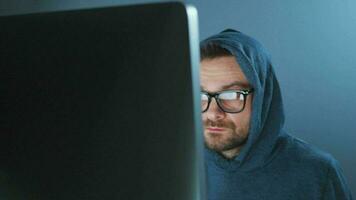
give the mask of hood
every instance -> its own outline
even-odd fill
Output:
[[[282,99],[279,84],[276,78],[269,55],[262,45],[254,39],[238,31],[228,29],[218,34],[211,36],[200,43],[201,47],[210,43],[215,43],[228,50],[236,59],[249,82],[254,89],[249,134],[248,139],[238,156],[231,160],[226,159],[216,152],[205,148],[205,157],[207,164],[212,164],[224,170],[233,171],[248,171],[263,167],[272,159],[276,152],[276,148],[279,137],[283,134],[282,130],[284,123],[284,115]]]

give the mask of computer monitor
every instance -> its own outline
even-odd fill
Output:
[[[204,198],[204,173],[202,161],[202,136],[199,94],[199,62],[197,16],[194,8],[180,3],[161,3],[152,4],[26,14],[0,17],[0,53],[2,100],[4,108],[0,138],[0,190],[2,199],[53,200],[137,200],[144,199],[195,200]]]

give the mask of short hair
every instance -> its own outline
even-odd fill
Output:
[[[229,56],[233,56],[233,55],[230,51],[216,43],[212,42],[209,42],[202,45],[200,45],[200,59],[201,61],[205,59],[211,59],[219,57]]]

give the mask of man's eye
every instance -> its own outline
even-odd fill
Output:
[[[238,98],[238,94],[235,92],[229,92],[227,93],[221,93],[219,96],[220,99],[225,100],[234,100]]]
[[[244,99],[244,95],[236,92],[233,92],[229,93],[224,93],[220,94],[219,98],[222,100],[238,100],[243,101]]]
[[[205,94],[201,94],[201,100],[206,101],[208,101],[208,96]]]

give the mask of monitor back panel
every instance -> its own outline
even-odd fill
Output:
[[[194,199],[196,191],[196,148],[192,83],[187,15],[184,5],[176,3],[166,3],[154,5],[131,6],[56,12],[0,17],[0,56],[3,114],[2,112],[0,180],[2,199],[49,200],[92,200],[119,199],[123,200],[154,199],[187,200]]]

